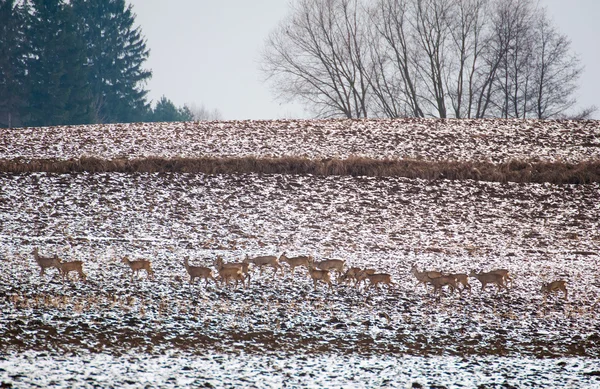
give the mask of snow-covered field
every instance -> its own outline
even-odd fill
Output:
[[[81,387],[124,388],[156,387],[165,388],[200,387],[215,388],[316,388],[478,388],[533,388],[546,387],[591,388],[600,385],[593,373],[597,367],[597,360],[568,358],[549,360],[526,357],[521,358],[489,357],[466,358],[441,356],[425,357],[407,355],[397,356],[362,357],[357,355],[332,354],[313,356],[291,356],[281,359],[271,355],[226,354],[208,355],[192,358],[174,353],[163,355],[142,356],[134,354],[115,356],[104,354],[88,354],[68,356],[57,354],[28,352],[10,360],[5,366],[15,379],[16,387],[25,386],[63,388]]]
[[[1,175],[0,291],[2,355],[0,380],[25,386],[49,383],[69,387],[74,376],[88,386],[103,385],[100,376],[134,387],[153,377],[156,387],[173,387],[189,381],[226,387],[256,382],[256,387],[279,387],[284,376],[292,386],[405,387],[412,382],[456,386],[460,383],[525,386],[556,382],[590,386],[597,382],[600,360],[599,310],[600,185],[566,186],[388,178],[317,177],[284,175],[92,174],[64,175],[39,174]],[[390,291],[360,291],[338,284],[331,293],[322,285],[315,292],[305,270],[297,270],[295,278],[254,274],[249,289],[189,283],[181,260],[188,255],[193,264],[211,265],[217,254],[230,261],[251,255],[283,253],[345,258],[349,265],[368,266],[390,273],[397,286]],[[496,296],[492,287],[482,292],[478,281],[472,278],[473,294],[429,297],[408,270],[414,262],[421,268],[456,272],[507,267],[515,277],[513,288]],[[30,252],[36,247],[47,256],[56,253],[66,260],[84,260],[88,283],[61,282],[53,268],[42,278]],[[123,256],[152,259],[157,279],[147,281],[144,274],[131,283],[129,269],[118,260]],[[542,282],[561,278],[568,281],[569,299],[554,294],[545,301],[539,290]],[[321,375],[320,365],[340,366]],[[48,370],[48,374],[30,373],[32,367]],[[245,369],[228,369],[229,361]]]
[[[44,158],[66,159],[93,156],[109,159],[118,157],[137,158],[150,156],[169,157],[232,156],[305,156],[311,158],[347,157],[351,155],[378,158],[421,158],[425,160],[446,160],[508,162],[512,159],[575,162],[600,159],[600,121],[594,121],[483,120],[449,119],[418,119],[372,120],[302,120],[148,123],[30,128],[3,130],[0,140],[0,158],[21,158],[25,159]]]
[[[0,175],[0,383],[20,387],[412,387],[600,387],[600,184],[582,185],[525,184],[393,178],[240,174],[236,175],[87,173],[67,175],[32,173]],[[0,133],[0,159],[75,158],[83,156],[114,157],[275,156],[344,157],[352,155],[439,160],[488,160],[501,163],[513,159],[567,161],[597,160],[600,156],[599,122],[406,120],[169,123],[17,129]],[[289,255],[311,254],[316,258],[344,258],[349,266],[372,267],[391,274],[395,285],[391,290],[357,290],[341,283],[329,291],[321,284],[315,292],[305,269],[297,269],[294,277],[254,272],[249,288],[199,283],[190,286],[182,261],[188,255],[192,264],[211,266],[217,254],[229,262],[247,256],[285,253]],[[511,290],[498,293],[471,277],[472,294],[430,296],[409,271],[414,263],[421,269],[461,272],[507,268],[515,278]],[[45,255],[83,261],[89,282],[61,281],[55,268],[42,277],[31,253],[36,246]],[[151,281],[142,274],[131,281],[129,268],[119,261],[124,256],[151,259],[157,276]],[[558,279],[567,280],[568,298],[541,295],[541,283]]]

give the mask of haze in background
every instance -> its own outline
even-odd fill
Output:
[[[163,95],[170,99],[178,106],[186,104],[204,105],[209,110],[217,109],[224,119],[270,119],[310,117],[298,104],[279,104],[262,79],[258,63],[266,36],[287,15],[289,3],[284,0],[264,0],[257,2],[242,0],[203,1],[188,0],[130,0],[136,14],[136,23],[141,26],[151,52],[146,64],[153,72],[153,76],[147,87],[150,91],[149,98],[155,102]],[[596,20],[600,13],[600,0],[540,0],[540,5],[545,6],[561,32],[572,40],[572,50],[578,54],[585,69],[579,81],[580,87],[577,96],[579,108],[594,105],[600,107],[600,76],[598,72],[600,61],[600,23]],[[600,120],[600,111],[593,117]]]

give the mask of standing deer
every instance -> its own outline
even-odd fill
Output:
[[[497,287],[496,295],[502,288],[508,290],[504,283],[504,278],[501,274],[493,273],[482,273],[484,272],[476,273],[473,269],[468,276],[477,278],[481,282],[482,286],[482,292],[487,284],[495,284]]]
[[[312,261],[312,257],[310,255],[306,256],[287,257],[284,251],[279,258],[279,262],[283,262],[289,265],[292,277],[293,279],[295,268],[299,266],[304,266],[308,270],[309,265]]]
[[[53,265],[58,268],[62,276],[63,281],[69,278],[68,275],[69,272],[73,271],[77,272],[81,281],[85,282],[87,277],[83,270],[83,262],[81,261],[62,262],[57,256],[53,260]]]
[[[216,286],[216,281],[213,275],[212,269],[202,266],[193,266],[189,265],[189,257],[185,257],[184,261],[183,263],[187,272],[190,276],[190,280],[189,283],[193,285],[195,278],[205,279],[205,285],[208,286],[209,279],[212,279]]]
[[[313,266],[318,269],[330,271],[330,270],[334,270],[338,273],[338,278],[344,273],[343,271],[345,263],[345,260],[339,259],[326,259],[321,261],[313,262]]]
[[[35,247],[32,252],[33,255],[35,260],[36,261],[40,268],[40,277],[42,277],[45,273],[45,269],[53,267],[56,267],[55,262],[55,260],[59,258],[56,254],[52,257],[44,257],[39,255],[39,251],[37,247]]]
[[[368,278],[370,282],[368,287],[366,288],[369,289],[372,287],[375,287],[375,289],[378,289],[378,284],[382,283],[383,284],[387,284],[388,291],[394,284],[391,280],[391,274],[381,273],[370,274],[365,272],[366,277]]]
[[[235,287],[237,287],[239,282],[242,281],[242,286],[247,287],[244,281],[249,277],[244,275],[244,268],[243,264],[235,263],[231,263],[225,264],[220,256],[215,261],[215,265],[219,274],[220,279],[222,284],[228,285],[230,280],[235,280]]]
[[[260,275],[262,275],[263,267],[266,266],[272,267],[274,269],[273,278],[276,276],[277,270],[281,269],[282,275],[284,274],[284,269],[279,263],[277,256],[261,256],[250,258],[247,254],[246,257],[243,261],[244,263],[251,264],[258,267],[260,271]]]
[[[434,286],[433,294],[440,293],[443,286],[448,286],[453,294],[457,288],[456,283],[456,279],[451,275],[441,275],[441,276],[429,279],[428,283],[430,283]]]
[[[459,283],[463,285],[462,289],[458,289],[460,294],[462,295],[462,292],[466,289],[468,289],[470,295],[472,293],[470,284],[469,284],[468,280],[469,276],[467,274],[461,273],[455,273],[453,274],[449,274],[449,276],[455,279],[456,284],[458,284]]]
[[[541,292],[545,295],[552,293],[552,292],[563,291],[565,301],[567,298],[567,294],[566,281],[564,280],[558,280],[548,283],[542,283]]]
[[[131,276],[131,280],[133,281],[134,274],[138,273],[141,270],[146,270],[147,274],[147,280],[151,277],[154,278],[154,272],[151,266],[151,262],[148,260],[136,260],[132,261],[126,256],[124,256],[121,261],[129,266],[132,271]]]
[[[416,286],[417,288],[419,284],[423,284],[426,289],[427,289],[426,284],[430,282],[431,279],[436,278],[442,276],[442,273],[441,273],[437,271],[426,271],[420,272],[417,267],[414,263],[411,268],[411,273],[417,278],[418,282]]]
[[[222,256],[217,256],[214,262],[214,265],[218,270],[222,268],[235,268],[240,269],[241,273],[243,277],[249,287],[250,281],[249,264],[245,262],[234,262],[224,263]],[[237,286],[237,280],[236,283]]]
[[[309,274],[313,281],[315,291],[317,288],[317,281],[321,281],[329,285],[329,289],[331,290],[332,289],[332,285],[330,277],[329,270],[326,270],[316,269],[311,265],[308,269]]]
[[[372,275],[376,273],[376,269],[366,268],[364,269],[359,269],[359,270],[355,275],[355,287],[358,288],[360,287],[360,284],[364,282],[366,285],[366,279],[367,281],[369,275]]]
[[[488,273],[492,273],[501,275],[506,286],[508,287],[508,283],[510,280],[511,287],[512,289],[513,285],[513,278],[510,277],[509,270],[505,269],[496,269],[491,271]]]

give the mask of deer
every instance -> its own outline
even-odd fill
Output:
[[[509,270],[505,269],[496,269],[491,271],[488,273],[492,273],[501,275],[506,286],[508,286],[508,282],[510,281],[511,285],[511,289],[513,286],[513,279],[510,277]]]
[[[370,283],[367,289],[369,289],[374,286],[377,290],[380,283],[384,284],[387,284],[388,290],[395,284],[391,281],[391,276],[390,274],[382,273],[377,273],[371,274],[364,272],[365,276],[369,279]]]
[[[440,293],[443,286],[449,286],[452,293],[457,289],[455,276],[451,275],[441,275],[441,276],[428,279],[428,283],[430,283],[434,286],[433,294]]]
[[[355,282],[355,287],[357,282],[357,278],[358,274],[363,270],[359,267],[351,267],[341,276],[339,277],[339,281],[344,282],[348,282],[352,280],[356,281]]]
[[[308,272],[313,281],[314,285],[314,289],[317,290],[317,281],[321,281],[329,285],[329,290],[332,290],[332,285],[330,277],[329,270],[316,269],[311,264],[308,268]]]
[[[281,269],[282,274],[284,274],[284,269],[279,263],[277,256],[261,256],[250,258],[247,254],[246,257],[243,261],[244,263],[251,264],[258,267],[262,276],[263,266],[271,266],[274,270],[273,279],[277,273],[277,269]]]
[[[126,256],[124,256],[121,261],[129,266],[132,271],[131,276],[131,280],[133,281],[134,274],[138,273],[141,269],[146,270],[147,274],[147,280],[151,277],[154,278],[154,272],[151,266],[151,262],[148,260],[136,260],[132,261]]]
[[[237,287],[239,282],[242,281],[242,286],[246,287],[245,281],[248,277],[244,275],[244,265],[236,263],[232,263],[224,264],[221,257],[217,257],[215,263],[222,284],[224,283],[228,285],[230,279],[236,281],[235,287]]]
[[[343,269],[345,264],[345,260],[339,259],[326,259],[321,261],[313,262],[313,267],[323,270],[335,270],[338,275],[338,279],[343,273]]]
[[[355,277],[355,287],[358,288],[362,282],[366,283],[366,279],[367,281],[369,275],[372,275],[376,273],[375,269],[368,268],[362,269],[359,268],[359,271],[355,273],[354,279]]]
[[[550,293],[557,291],[563,291],[565,301],[567,298],[567,294],[566,281],[564,280],[558,280],[548,283],[542,283],[541,291],[545,296]]]
[[[503,288],[508,290],[504,283],[504,278],[501,274],[493,273],[482,273],[484,272],[476,273],[473,269],[468,276],[477,278],[481,282],[482,286],[482,292],[487,284],[494,284],[497,286],[497,290],[496,294]]]
[[[216,281],[214,277],[212,269],[202,266],[193,266],[189,265],[189,257],[186,256],[183,263],[187,272],[190,276],[190,280],[189,283],[193,285],[195,278],[205,279],[205,285],[208,286],[209,279],[212,279],[216,285]]]
[[[35,260],[39,266],[40,268],[40,277],[44,276],[45,272],[45,269],[53,267],[56,267],[55,262],[55,260],[59,258],[56,254],[52,257],[47,257],[41,256],[39,255],[39,251],[37,247],[35,247],[32,252],[33,255]]]
[[[419,284],[423,284],[426,289],[427,289],[426,285],[431,279],[441,277],[442,275],[443,274],[437,271],[426,271],[420,272],[417,267],[414,263],[411,268],[411,273],[417,278],[418,282],[416,286],[417,288]]]
[[[471,287],[468,281],[469,276],[467,274],[461,273],[455,273],[447,275],[455,279],[455,286],[459,283],[463,285],[462,289],[458,289],[460,294],[462,295],[462,292],[466,289],[468,289],[470,295],[471,293],[472,295]]]
[[[218,270],[222,268],[236,268],[240,269],[242,274],[248,285],[250,284],[249,264],[245,262],[234,262],[224,263],[222,256],[217,256],[213,264]]]
[[[83,271],[83,262],[81,261],[62,262],[61,259],[56,256],[53,259],[53,265],[58,269],[62,276],[63,282],[70,277],[68,277],[69,272],[73,271],[77,272],[81,281],[85,282],[87,278],[86,274]]]
[[[287,257],[284,251],[279,258],[279,262],[283,262],[289,265],[292,277],[293,279],[295,268],[299,266],[303,266],[307,268],[312,261],[312,257],[310,255],[306,256]]]

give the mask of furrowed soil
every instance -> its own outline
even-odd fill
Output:
[[[441,388],[600,387],[600,182],[600,126],[598,121],[372,119],[368,120],[304,120],[144,123],[9,129],[0,131],[0,387],[44,387],[137,388],[214,387]],[[392,287],[371,288],[338,282],[335,272],[331,291],[322,282],[315,287],[304,267],[295,272],[251,269],[249,286],[199,281],[191,285],[182,260],[213,268],[218,255],[228,262],[261,255],[291,256],[312,255],[315,259],[340,258],[349,266],[369,267],[391,275]],[[420,270],[466,273],[503,268],[509,270],[513,281],[502,291],[469,277],[472,292],[434,294],[411,274],[413,264]],[[42,256],[82,261],[87,282],[79,281],[74,273],[64,282],[54,267],[41,274],[32,254],[36,247]],[[124,257],[151,260],[155,275],[135,274],[120,260]],[[541,283],[564,279],[569,293],[541,294]]]
[[[405,387],[411,385],[510,387],[562,384],[590,387],[598,383],[600,349],[598,257],[600,252],[600,185],[503,184],[473,181],[415,180],[401,178],[331,177],[280,175],[130,174],[53,174],[0,174],[0,312],[0,380],[22,388],[36,385],[125,387],[230,386],[276,387],[281,386]],[[191,286],[182,261],[188,256],[192,265],[212,266],[217,255],[229,262],[257,255],[278,255],[285,251],[289,256],[302,254],[346,260],[347,266],[371,267],[392,275],[393,288],[367,289],[336,283],[330,292],[323,283],[315,289],[304,268],[297,268],[294,276],[252,269],[249,287],[198,282]],[[411,265],[453,273],[507,268],[514,278],[511,288],[499,292],[470,277],[472,293],[433,295],[410,274]],[[75,273],[64,283],[54,268],[41,275],[31,253],[38,246],[42,255],[83,261],[88,282],[78,282]],[[156,277],[148,280],[143,272],[131,278],[131,270],[119,260],[126,255],[133,259],[151,259]],[[566,279],[569,294],[541,295],[541,282]]]

